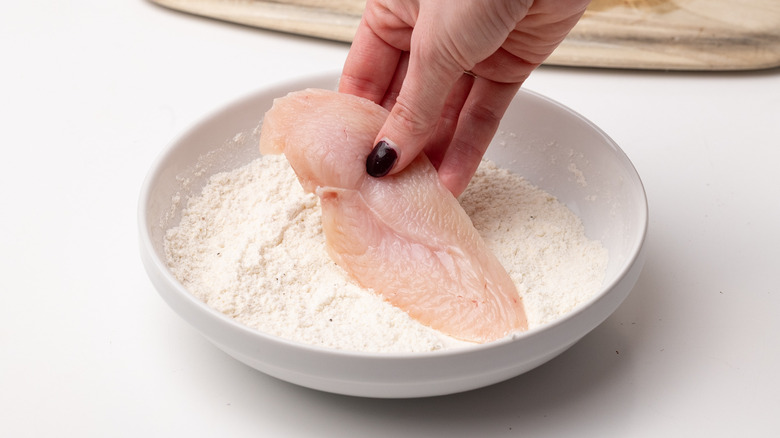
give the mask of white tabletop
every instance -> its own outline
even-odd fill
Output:
[[[541,67],[525,86],[559,101],[597,123],[621,145],[635,164],[647,188],[651,218],[646,266],[633,292],[613,316],[564,354],[531,372],[495,386],[452,396],[410,400],[375,400],[332,395],[295,386],[256,372],[222,353],[182,321],[157,295],[141,266],[137,244],[136,205],[143,177],[163,147],[189,126],[224,104],[272,83],[341,68],[348,45],[233,25],[173,12],[141,0],[65,2],[5,2],[0,9],[0,116],[3,140],[0,193],[0,436],[227,436],[320,437],[463,436],[774,436],[780,424],[780,184],[777,180],[780,157],[780,70],[745,73],[677,73]]]

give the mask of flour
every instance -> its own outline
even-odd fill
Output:
[[[294,173],[283,156],[264,156],[240,168],[212,176],[200,195],[190,198],[179,225],[168,230],[165,239],[165,250],[169,268],[188,290],[211,307],[252,328],[290,340],[337,349],[374,352],[415,352],[439,350],[467,344],[444,335],[417,322],[370,290],[361,288],[327,255],[317,196],[303,192]],[[598,243],[587,239],[578,218],[554,198],[515,175],[484,161],[460,201],[488,245],[506,268],[523,296],[530,328],[549,322],[570,311],[597,291],[601,285],[607,262],[606,250]]]
[[[460,202],[485,241],[504,266],[523,297],[528,319],[529,328],[550,322],[569,312],[580,303],[591,297],[602,285],[608,260],[607,250],[598,242],[590,240],[584,235],[584,228],[579,218],[551,195],[518,176],[489,162],[483,162],[465,192],[461,195]]]

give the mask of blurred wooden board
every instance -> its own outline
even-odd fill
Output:
[[[593,0],[584,16],[561,45],[545,63],[554,65],[671,70],[750,70],[780,67],[780,0]],[[345,42],[351,42],[366,0],[150,0],[155,3],[175,10],[255,27]]]

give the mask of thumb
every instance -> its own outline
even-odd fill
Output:
[[[366,170],[369,175],[379,177],[399,172],[411,163],[417,155],[421,153],[435,132],[449,93],[464,71],[454,63],[447,65],[446,61],[437,60],[435,55],[416,44],[416,36],[413,32],[409,64],[403,84],[387,119],[375,139],[375,146],[366,161]]]

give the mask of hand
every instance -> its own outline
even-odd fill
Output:
[[[340,79],[339,91],[368,98],[389,109],[390,115],[376,138],[376,146],[367,163],[367,172],[378,177],[398,172],[407,166],[423,150],[438,170],[441,181],[456,197],[463,191],[476,170],[509,104],[529,74],[549,56],[579,20],[589,0],[368,0]]]

